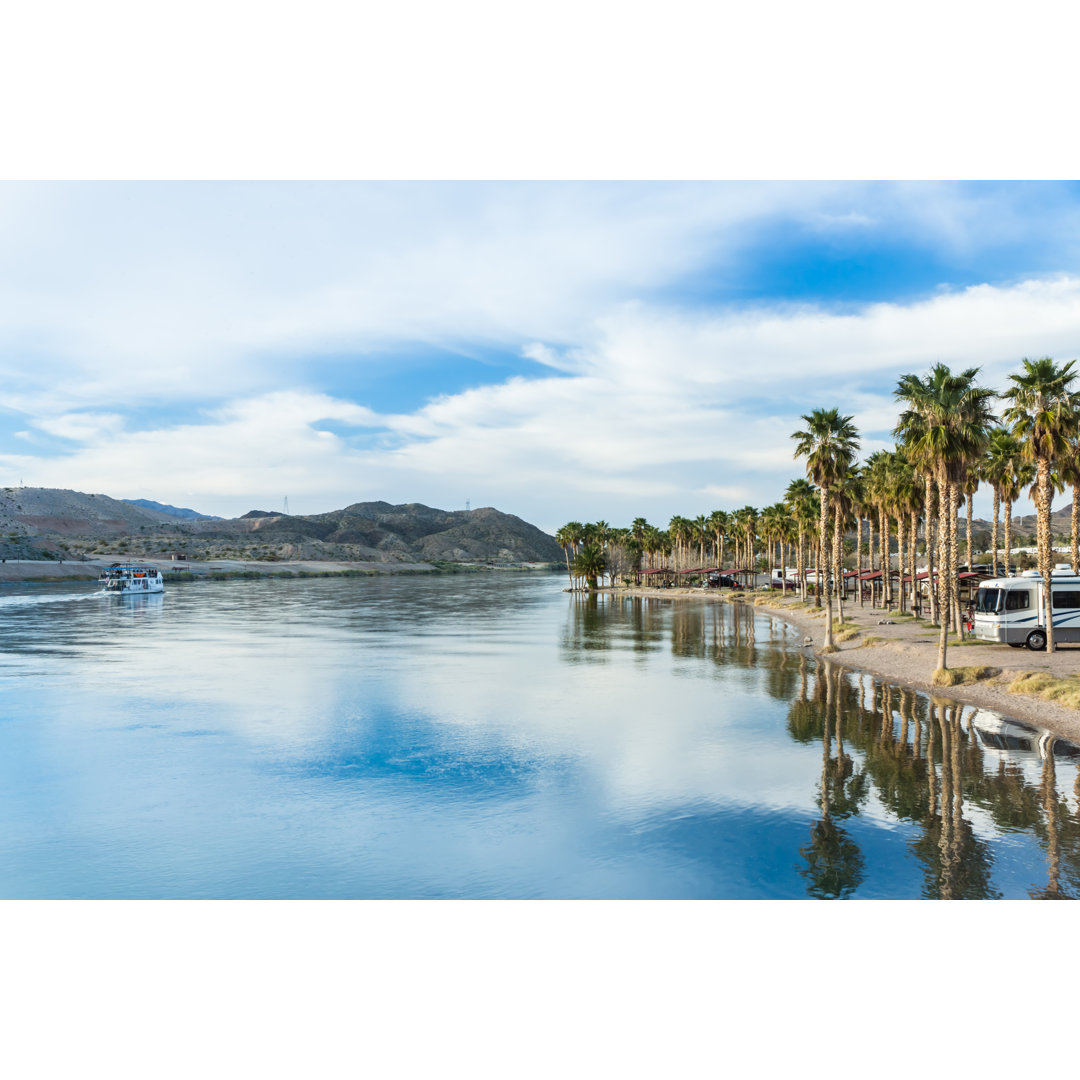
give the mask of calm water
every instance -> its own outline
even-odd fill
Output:
[[[806,658],[797,632],[751,609],[654,600],[587,600],[562,593],[563,578],[510,575],[174,585],[164,596],[122,600],[93,594],[93,584],[0,587],[0,897],[217,898],[608,897],[715,898],[1076,896],[1080,890],[1077,748],[981,711],[927,699]]]

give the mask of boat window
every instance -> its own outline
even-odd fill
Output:
[[[994,613],[1000,610],[1002,590],[995,588],[980,588],[977,593],[975,607],[974,609],[976,613]]]
[[[1006,593],[1005,610],[1009,611],[1018,610],[1027,610],[1030,606],[1030,590],[1011,590]]]

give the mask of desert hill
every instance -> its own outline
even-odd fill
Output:
[[[177,554],[200,559],[240,558],[270,560],[292,559],[379,562],[459,562],[501,564],[559,561],[563,554],[552,537],[519,518],[489,507],[468,511],[446,511],[418,504],[360,503],[320,515],[292,515],[254,510],[237,519],[181,518],[144,502],[139,505],[101,495],[60,489],[0,488],[0,553],[9,558],[77,558],[107,554],[164,558]]]

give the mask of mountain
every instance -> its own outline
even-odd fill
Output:
[[[289,559],[397,563],[462,562],[500,565],[560,561],[563,555],[554,538],[521,519],[490,507],[467,511],[445,511],[420,504],[358,503],[324,514],[298,516],[254,510],[237,519],[176,517],[172,508],[149,500],[130,501],[60,489],[0,488],[0,553],[7,557],[41,557],[45,553],[71,558],[92,554],[158,557],[181,553],[193,559]]]
[[[241,542],[289,552],[291,558],[356,559],[378,561],[442,561],[495,563],[546,562],[559,560],[563,554],[551,536],[519,518],[489,507],[466,511],[446,511],[419,504],[394,505],[384,502],[359,503],[328,513],[304,516],[252,511],[232,521],[190,523],[191,534],[206,540]]]
[[[202,514],[189,508],[180,508],[167,504],[162,504],[151,500],[141,499],[127,499],[121,500],[131,505],[146,509],[152,509],[183,520],[222,520],[219,516]]]

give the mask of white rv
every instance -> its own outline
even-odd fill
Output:
[[[1043,650],[1046,645],[1046,592],[1040,571],[1028,570],[1015,577],[991,579],[983,582],[978,590],[974,608],[974,636],[979,639],[1006,643],[1015,648],[1026,646],[1033,650]],[[1080,642],[1080,577],[1073,575],[1069,564],[1060,564],[1052,575],[1052,605],[1055,642]]]

